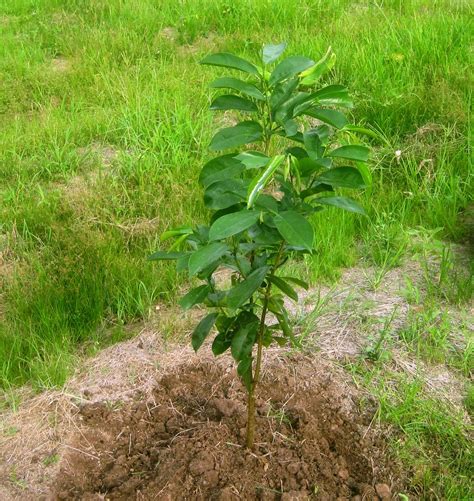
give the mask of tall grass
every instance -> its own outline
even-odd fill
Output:
[[[316,255],[309,264],[313,279],[335,279],[341,266],[352,265],[362,253],[377,262],[384,258],[375,249],[402,245],[404,231],[411,227],[442,228],[442,237],[461,241],[466,235],[458,217],[473,193],[473,174],[469,164],[468,135],[470,93],[469,56],[470,7],[467,1],[394,0],[381,2],[257,0],[161,0],[100,1],[73,0],[1,0],[0,9],[2,90],[0,94],[0,281],[0,383],[3,387],[29,381],[40,386],[62,384],[72,365],[77,345],[102,333],[108,325],[146,316],[151,305],[158,300],[171,301],[180,280],[168,266],[152,266],[144,262],[147,254],[158,247],[157,234],[178,221],[198,222],[206,216],[197,192],[197,173],[206,156],[206,146],[213,130],[207,86],[214,72],[196,64],[209,51],[228,49],[250,55],[261,42],[287,40],[292,53],[312,54],[316,59],[331,44],[338,57],[337,70],[327,81],[346,83],[355,96],[354,120],[369,124],[383,135],[384,141],[374,141],[373,186],[362,201],[372,208],[368,221],[329,210],[314,220],[319,242]],[[102,147],[115,151],[114,160],[102,162]],[[366,245],[356,246],[358,236]]]

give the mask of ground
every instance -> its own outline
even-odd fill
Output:
[[[372,498],[376,488],[409,495],[413,500],[425,495],[422,478],[416,479],[418,465],[406,466],[396,450],[405,439],[399,428],[387,420],[382,406],[389,404],[395,413],[398,399],[407,399],[406,389],[418,385],[417,400],[444,403],[446,415],[458,420],[466,434],[472,420],[464,405],[465,379],[455,364],[429,363],[404,342],[402,334],[410,324],[410,312],[418,309],[408,301],[405,286],[408,279],[426,294],[419,263],[413,259],[387,273],[374,291],[371,275],[377,270],[356,268],[345,271],[338,285],[305,292],[291,310],[304,346],[299,350],[271,349],[265,354],[263,383],[259,391],[257,448],[253,453],[242,453],[245,418],[245,395],[230,357],[213,358],[206,344],[201,355],[194,354],[189,346],[165,341],[159,318],[166,316],[162,310],[152,319],[136,328],[135,338],[106,348],[88,360],[63,389],[24,397],[19,409],[3,414],[3,439],[0,443],[2,498],[56,496],[60,499],[97,499],[104,495],[111,499],[128,499],[135,492],[138,499],[176,499],[177,495],[189,499],[279,499],[283,494],[300,499]],[[454,343],[461,329],[472,329],[473,311],[450,309],[452,322],[447,343]],[[378,338],[386,331],[377,356],[373,350]],[[437,468],[443,459],[434,459],[423,468]],[[400,395],[383,397],[389,387]],[[417,414],[416,403],[409,412]],[[383,367],[383,381],[377,380]],[[417,447],[429,447],[420,440]]]
[[[306,457],[303,438],[310,428],[318,454],[326,451],[322,433],[342,442],[318,419],[295,428],[292,418],[302,420],[297,404],[301,388],[297,383],[289,421],[283,397],[266,386],[260,416],[264,449],[259,450],[254,482],[264,485],[259,495],[317,495],[330,488],[340,489],[341,497],[364,495],[359,484],[371,484],[366,498],[378,484],[415,499],[472,499],[473,330],[473,289],[474,181],[469,142],[472,72],[468,71],[472,49],[470,37],[471,7],[468,1],[387,0],[383,2],[339,0],[129,1],[0,0],[0,334],[0,497],[7,499],[76,492],[102,493],[113,488],[105,486],[108,450],[147,471],[133,476],[144,489],[172,489],[164,484],[146,485],[160,457],[171,467],[182,465],[180,481],[191,497],[220,490],[231,499],[240,489],[225,466],[239,454],[217,438],[239,445],[241,438],[232,425],[237,416],[222,413],[222,398],[240,410],[243,396],[227,361],[194,356],[187,346],[191,329],[203,312],[181,313],[175,301],[191,285],[168,264],[152,265],[145,258],[160,247],[159,234],[175,225],[200,223],[208,218],[196,185],[200,169],[209,156],[207,146],[216,128],[236,120],[234,115],[215,116],[207,109],[213,93],[207,86],[221,72],[197,64],[210,51],[231,51],[251,59],[262,43],[288,41],[288,54],[303,54],[318,60],[331,45],[338,62],[323,84],[347,84],[356,104],[349,118],[376,131],[378,138],[366,138],[371,150],[372,187],[357,197],[368,213],[367,219],[329,209],[314,217],[317,251],[292,269],[311,283],[311,291],[300,291],[300,303],[290,306],[300,347],[270,352],[266,372],[267,386],[273,372],[283,379],[299,370],[310,383],[309,395],[321,391],[326,399],[310,398],[315,414],[327,414],[355,444],[350,454],[342,446],[329,451],[339,468],[335,479]],[[168,410],[167,398],[182,415],[177,430],[159,438],[146,426],[141,438],[158,443],[157,459],[149,449],[146,463],[118,439],[110,446],[108,433],[128,426],[151,397]],[[178,451],[195,441],[222,454],[207,471],[215,487],[197,483],[194,493],[188,479],[200,476]],[[274,433],[297,439],[300,445],[285,440],[288,455],[309,467],[293,487],[274,454]],[[163,382],[177,372],[195,379],[189,401],[171,393]],[[203,369],[221,377],[217,401],[202,405]],[[96,461],[88,486],[70,468],[82,459]],[[381,456],[381,471],[369,470],[364,458]],[[371,434],[365,453],[357,441],[363,427]],[[104,443],[86,444],[82,436],[104,434]],[[338,408],[342,390],[351,397],[350,409]],[[201,414],[207,418],[202,428],[179,434],[192,426]],[[266,485],[260,469],[267,464],[271,477]],[[336,384],[325,385],[328,373]],[[205,433],[208,443],[193,434]],[[348,411],[355,424],[346,424]],[[216,479],[217,464],[223,476]]]

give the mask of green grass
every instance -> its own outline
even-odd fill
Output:
[[[168,265],[149,265],[144,258],[159,246],[157,235],[175,223],[196,223],[205,217],[196,181],[200,166],[207,157],[206,147],[215,127],[212,114],[206,109],[211,95],[206,85],[217,72],[196,63],[211,50],[232,50],[249,56],[265,41],[288,40],[291,52],[319,57],[332,44],[339,61],[328,82],[344,82],[355,96],[354,120],[367,123],[381,132],[386,141],[374,141],[373,188],[361,198],[371,214],[367,220],[328,209],[316,219],[318,253],[306,264],[313,279],[337,279],[340,267],[353,265],[361,256],[381,266],[394,266],[404,251],[405,230],[416,227],[440,228],[439,237],[459,241],[466,235],[458,216],[467,205],[473,190],[473,177],[468,160],[468,135],[471,80],[468,72],[471,17],[469,2],[407,0],[378,2],[258,0],[118,1],[0,0],[2,90],[0,94],[0,250],[1,254],[0,383],[3,387],[29,382],[40,387],[62,384],[73,367],[78,344],[94,339],[109,326],[147,317],[150,306],[159,300],[172,301],[181,279]],[[117,155],[110,165],[102,165],[99,154],[83,155],[92,144],[113,149]],[[364,245],[354,245],[359,237]]]
[[[410,473],[410,499],[413,494],[418,499],[428,499],[467,500],[472,498],[472,476],[474,472],[474,451],[470,434],[472,430],[461,413],[440,399],[427,395],[423,379],[409,377],[389,370],[381,364],[372,365],[361,361],[348,367],[357,382],[368,389],[377,397],[379,408],[376,416],[380,422],[392,424],[397,431],[391,438],[392,453],[401,460]],[[469,400],[469,394],[466,398],[466,408]]]
[[[183,280],[170,265],[146,263],[146,256],[159,247],[159,233],[176,224],[197,223],[206,217],[196,180],[217,120],[207,108],[212,94],[206,86],[219,71],[197,64],[207,53],[224,49],[251,57],[263,42],[289,41],[289,52],[319,58],[331,44],[337,56],[337,66],[326,82],[347,84],[356,102],[352,118],[377,130],[383,139],[373,142],[372,188],[359,198],[370,214],[367,219],[330,209],[314,217],[318,251],[301,264],[301,271],[316,281],[335,281],[343,268],[361,262],[375,266],[371,286],[376,292],[387,272],[412,253],[423,269],[422,283],[406,282],[405,296],[415,308],[396,338],[425,363],[444,363],[465,378],[472,372],[474,352],[469,320],[463,326],[466,341],[461,347],[452,334],[454,324],[449,308],[463,308],[472,299],[474,269],[467,267],[446,242],[464,242],[474,227],[472,209],[474,178],[469,148],[471,91],[470,53],[473,16],[469,0],[393,0],[356,2],[349,0],[94,0],[0,0],[0,312],[0,385],[5,391],[0,405],[18,408],[16,386],[27,383],[38,389],[63,384],[84,354],[131,336],[130,322],[147,318],[157,301],[173,303]],[[472,450],[464,421],[438,400],[424,394],[422,381],[405,379],[382,368],[390,354],[385,342],[395,334],[388,322],[370,346],[373,363],[350,367],[356,380],[374,392],[380,404],[379,417],[401,431],[393,450],[411,470],[413,492],[425,499],[469,499],[472,474]],[[166,340],[181,336],[188,319],[165,318],[159,321]],[[326,301],[317,297],[313,320],[300,320],[305,337]],[[473,385],[466,387],[465,409],[473,415]]]

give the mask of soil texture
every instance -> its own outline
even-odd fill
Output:
[[[252,452],[243,448],[246,420],[246,392],[236,377],[231,361],[212,362],[207,360],[179,365],[171,373],[161,376],[149,398],[138,396],[131,401],[85,403],[76,417],[78,426],[62,459],[54,490],[55,499],[168,500],[293,500],[306,499],[335,500],[390,499],[397,490],[398,467],[390,461],[383,435],[373,424],[374,404],[360,401],[356,391],[350,384],[342,384],[335,373],[324,370],[308,357],[287,355],[269,362],[259,389],[256,446]]]

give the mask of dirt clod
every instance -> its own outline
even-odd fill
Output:
[[[377,484],[375,487],[376,492],[381,499],[383,500],[387,500],[391,499],[391,492],[390,487],[386,484]]]

